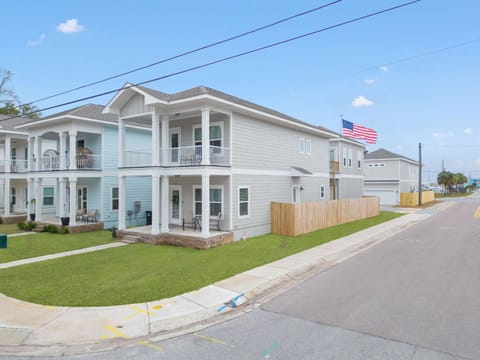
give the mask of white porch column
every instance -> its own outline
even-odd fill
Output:
[[[30,171],[34,171],[35,167],[34,163],[32,162],[33,158],[33,143],[32,145],[33,139],[34,138],[28,137],[27,142],[27,170]],[[28,196],[31,197],[31,193],[29,193]]]
[[[29,213],[32,213],[34,209],[32,204],[31,203],[32,198],[36,197],[35,196],[34,189],[34,180],[33,178],[29,178],[27,181],[27,198],[28,204],[27,211],[27,215],[28,217]]]
[[[119,140],[119,167],[124,167],[125,165],[125,120],[121,118],[119,118],[119,134],[118,132]]]
[[[157,113],[154,108],[154,110],[152,114],[152,166],[160,166],[160,127],[159,115]]]
[[[119,200],[118,221],[118,229],[121,230],[125,230],[126,226],[125,222],[125,218],[126,210],[125,212],[126,201],[125,196],[126,198],[126,180],[125,176],[119,176]]]
[[[9,175],[6,175],[4,181],[4,216],[9,216],[10,214],[10,200],[11,202],[10,195],[10,179]]]
[[[69,178],[70,190],[70,205],[69,209],[70,217],[70,225],[76,225],[76,221],[77,201],[77,178],[75,177],[71,177]],[[75,144],[76,146],[76,142],[75,140]]]
[[[36,199],[35,203],[35,207],[36,221],[42,221],[42,212],[41,212],[43,196],[42,191],[42,178],[36,178],[35,181],[35,199]]]
[[[210,109],[206,108],[201,109],[202,133],[202,159],[201,164],[204,165],[209,165],[210,163],[210,138],[209,133],[210,133],[209,129],[210,125],[209,126],[210,120]]]
[[[162,165],[168,165],[170,160],[169,151],[170,144],[169,143],[169,118],[167,115],[163,115],[161,121],[161,137],[162,161]]]
[[[77,138],[77,132],[75,131],[69,131],[69,170],[73,170],[77,169],[76,159],[77,143],[76,136]],[[71,203],[71,198],[70,201]]]
[[[5,154],[4,152],[5,158],[5,172],[10,174],[11,170],[11,136],[7,134],[6,136],[5,134],[5,150],[4,148]]]
[[[60,157],[60,170],[65,170],[66,168],[66,141],[67,133],[65,132],[60,132],[59,136],[60,140],[60,145],[59,143],[60,151],[59,149]]]
[[[157,175],[153,175],[152,178],[152,227],[151,234],[156,235],[160,233],[160,226],[159,228],[160,220],[160,177]]]
[[[58,179],[59,185],[59,214],[60,218],[65,217],[66,217],[65,211],[66,209],[66,178],[60,178]]]
[[[35,136],[34,141],[34,155],[35,163],[34,165],[35,171],[40,171],[41,169],[41,140],[39,136]]]
[[[164,233],[169,232],[169,204],[170,206],[169,199],[169,179],[168,175],[163,175],[161,181],[161,232]]]
[[[202,237],[207,238],[209,237],[209,231],[210,209],[210,175],[204,174],[202,177],[202,233]]]

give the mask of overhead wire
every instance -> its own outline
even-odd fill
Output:
[[[127,85],[121,88],[117,88],[81,98],[40,109],[23,114],[23,116],[28,116],[40,112],[50,110],[88,100],[115,93],[121,90],[143,85],[169,78],[224,62],[245,56],[254,53],[288,43],[311,36],[340,27],[363,20],[402,8],[419,2],[422,0],[414,0],[371,13],[316,30],[283,40],[242,52],[216,60],[199,65],[191,67],[171,73],[134,84]],[[12,117],[5,119],[7,120],[17,116]]]
[[[320,10],[336,4],[344,0],[336,0],[329,3],[301,12],[254,29],[205,45],[199,47],[170,57],[159,60],[150,64],[139,67],[114,75],[67,90],[62,91],[21,105],[30,105],[49,99],[63,95],[82,89],[108,81],[127,75],[152,67],[178,59],[182,57],[196,53],[238,39],[255,33],[275,26],[288,21]]]

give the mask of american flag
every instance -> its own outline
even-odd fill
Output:
[[[342,119],[342,134],[343,136],[365,141],[370,144],[375,144],[377,139],[377,133],[375,130],[359,125],[357,125],[349,121]]]

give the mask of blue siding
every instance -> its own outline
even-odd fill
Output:
[[[101,178],[78,178],[77,188],[84,186],[88,187],[87,188],[87,209],[88,211],[96,209],[97,211],[97,220],[101,219],[102,212],[101,195]]]
[[[103,134],[104,147],[103,162],[103,170],[118,170],[118,128],[104,127]]]
[[[89,149],[91,150],[94,155],[100,155],[101,153],[101,135],[97,134],[80,132],[77,135],[77,141],[83,139],[85,140],[85,146]]]
[[[142,150],[151,149],[152,145],[152,136],[151,131],[147,130],[140,130],[136,129],[126,128],[125,143],[125,150],[133,150],[138,149]]]
[[[146,224],[146,218],[145,211],[152,211],[152,203],[151,192],[152,184],[151,177],[132,177],[134,176],[126,178],[126,227],[133,226],[141,226]],[[105,176],[104,179],[104,193],[103,200],[105,212],[104,217],[104,228],[110,228],[113,226],[118,226],[118,211],[111,211],[111,187],[118,187],[118,177]],[[134,205],[135,201],[140,201],[140,209],[136,214],[134,210]],[[127,213],[130,209],[133,214],[129,217]]]

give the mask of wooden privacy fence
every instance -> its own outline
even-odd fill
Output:
[[[282,235],[291,236],[295,236],[328,227],[378,215],[380,212],[379,197],[363,197],[365,198],[336,200],[303,203],[299,204],[271,202],[271,223],[272,233]]]
[[[417,206],[418,204],[418,192],[413,192],[415,193],[400,193],[400,206]],[[422,191],[422,203],[426,203],[431,202],[435,200],[435,196],[434,191]]]

